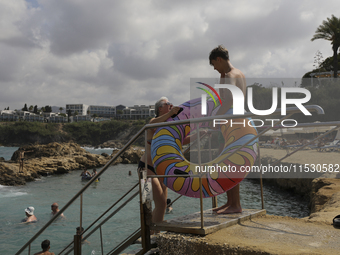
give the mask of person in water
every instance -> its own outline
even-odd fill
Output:
[[[94,167],[92,174],[92,177],[96,175],[97,175],[97,171]]]
[[[50,247],[50,241],[46,239],[47,240],[44,240],[41,244],[42,251],[40,252],[35,253],[34,255],[55,255],[54,253],[49,251]]]
[[[80,176],[85,177],[91,177],[91,173],[88,171],[87,171],[86,167],[81,174],[80,175]]]
[[[173,209],[171,205],[172,205],[171,201],[172,200],[168,198],[167,200],[167,204],[166,213],[171,213]]]
[[[81,235],[81,239],[83,239],[83,234],[84,230],[83,226],[82,228],[78,227],[76,229],[76,235]],[[90,242],[85,239],[86,240],[82,240],[82,244],[90,244]]]
[[[164,184],[160,182],[158,178],[152,178],[152,186],[153,198],[155,207],[152,213],[152,222],[156,223],[164,221],[164,215],[166,210],[167,204],[167,188]],[[173,106],[166,97],[161,97],[155,104],[155,117],[150,120],[149,124],[164,122],[172,116],[176,114],[180,111],[180,107]],[[155,169],[154,169],[151,156],[151,141],[156,129],[148,129],[147,134],[147,144],[145,150],[147,153],[147,159],[145,158],[145,154],[141,157],[138,168],[138,171],[144,169],[147,164],[147,175],[156,175]]]
[[[229,59],[229,53],[227,49],[220,45],[214,49],[210,52],[209,59],[210,65],[212,65],[216,71],[220,73],[220,84],[231,84],[236,86],[242,91],[244,96],[246,95],[246,82],[245,75],[238,69],[234,67],[231,63]],[[226,204],[220,207],[214,209],[212,210],[218,214],[242,213],[242,210],[240,202],[239,187],[239,183],[236,186],[227,192],[227,196],[228,200]],[[233,105],[233,98],[231,92],[227,89],[219,89],[219,94],[223,103],[215,115],[224,115]]]
[[[24,223],[32,223],[37,222],[37,219],[35,215],[34,214],[34,209],[35,211],[34,207],[30,206],[25,209],[26,218],[25,218],[21,221]]]
[[[59,211],[59,207],[57,203],[53,203],[51,206],[51,211],[52,209],[51,213],[51,217],[52,217],[57,214],[60,210]],[[59,216],[63,218],[65,217],[63,213]]]

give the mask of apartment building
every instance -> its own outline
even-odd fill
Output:
[[[72,118],[70,118],[70,122],[87,121],[96,121],[90,118],[95,114],[102,118],[97,121],[113,118],[138,120],[136,119],[144,119],[155,116],[155,112],[154,105],[136,105],[129,107],[123,105],[111,106],[90,105],[80,104],[66,104],[66,116],[70,110],[71,112]],[[19,111],[5,110],[0,112],[0,121],[20,121],[18,120],[31,121],[47,122],[58,123],[64,123],[68,122],[68,117],[61,116],[57,113],[49,112],[43,112],[39,114],[35,114],[31,112],[27,111]],[[75,115],[76,111],[77,113],[76,117]]]
[[[79,116],[80,115],[87,115],[88,113],[89,106],[84,104],[66,104],[66,113],[68,113],[70,109],[73,116],[75,112],[77,112]]]
[[[116,115],[116,107],[112,106],[104,106],[94,105],[90,105],[88,108],[87,114],[88,113],[90,115],[96,114],[97,116],[104,117],[115,117]]]
[[[135,105],[131,107],[128,107],[122,110],[123,111],[122,118],[127,119],[134,119],[132,120],[139,119],[145,119],[150,117],[154,117],[155,113],[154,105]]]

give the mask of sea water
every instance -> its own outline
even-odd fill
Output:
[[[1,254],[14,254],[50,220],[51,204],[57,202],[61,209],[87,182],[81,181],[80,176],[81,171],[74,171],[68,174],[43,177],[33,182],[30,182],[23,186],[9,187],[0,185],[0,240]],[[93,183],[83,194],[82,224],[85,229],[135,184],[138,180],[136,169],[138,165],[132,164],[127,165],[119,164],[114,166],[110,166],[98,182]],[[40,250],[40,243],[47,238],[51,241],[51,251],[57,254],[72,241],[80,222],[80,199],[78,198],[64,213],[66,218],[57,220],[42,233],[33,243],[31,249],[31,255]],[[102,231],[104,252],[107,253],[134,231],[140,227],[138,195],[125,207],[102,226]],[[296,217],[303,217],[308,216],[308,203],[303,199],[295,196],[288,192],[281,191],[270,185],[264,185],[264,203],[268,214]],[[261,209],[260,186],[258,182],[246,179],[240,184],[241,203],[243,208]],[[173,204],[173,213],[165,215],[165,219],[169,219],[200,211],[199,199],[182,197]],[[96,231],[82,247],[83,254],[101,254],[100,231]],[[19,223],[25,216],[24,209],[29,206],[35,207],[35,214],[38,219],[38,223],[24,224]],[[0,156],[8,160],[17,148],[0,147]],[[104,152],[110,154],[112,150],[85,148],[90,152],[100,154]],[[218,196],[218,205],[226,203],[226,194]],[[204,209],[211,208],[211,199],[204,199]],[[169,189],[168,197],[174,200],[179,195]],[[112,213],[117,207],[116,205],[108,214]],[[21,254],[27,254],[27,250]],[[128,176],[131,170],[132,175]]]

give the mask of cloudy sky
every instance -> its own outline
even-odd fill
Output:
[[[325,58],[332,55],[331,44],[325,40],[310,41],[316,29],[325,19],[333,14],[339,16],[335,11],[340,9],[340,0],[237,0],[214,0],[210,1],[192,0],[124,0],[0,0],[0,108],[20,109],[25,104],[43,106],[47,105],[64,107],[69,103],[81,103],[90,105],[118,105],[153,104],[159,97],[166,95],[174,104],[179,104],[189,99],[189,88],[190,78],[205,77],[220,77],[209,64],[208,57],[210,50],[222,43],[229,51],[232,64],[243,71],[247,77],[299,78],[312,69],[315,54],[319,49]]]

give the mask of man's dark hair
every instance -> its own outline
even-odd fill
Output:
[[[50,245],[50,241],[46,239],[47,240],[44,240],[41,244],[41,248],[44,250],[42,251],[46,251],[49,247]]]
[[[213,49],[210,53],[209,57],[210,65],[212,60],[216,60],[218,56],[219,57],[223,59],[228,60],[229,60],[229,54],[228,50],[221,45],[219,45],[219,46]]]

